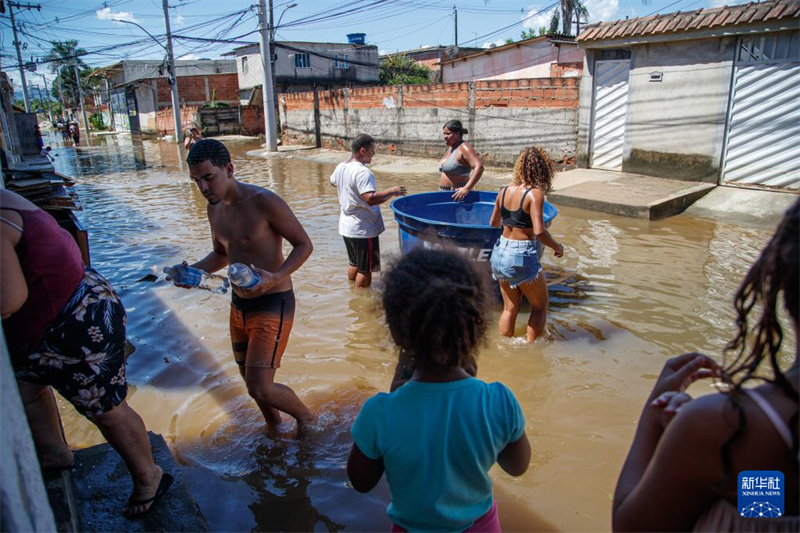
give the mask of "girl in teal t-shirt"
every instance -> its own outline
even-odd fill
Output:
[[[351,430],[354,442],[347,464],[348,474],[354,488],[361,492],[371,491],[385,471],[391,494],[388,514],[394,525],[391,531],[501,531],[488,472],[496,462],[509,474],[519,476],[527,470],[531,454],[521,407],[511,391],[500,383],[486,383],[472,376],[476,352],[486,330],[484,289],[482,279],[469,262],[457,254],[445,251],[417,249],[402,258],[386,276],[383,304],[393,340],[400,349],[400,360],[414,369],[410,379],[391,393],[378,393],[365,403]]]

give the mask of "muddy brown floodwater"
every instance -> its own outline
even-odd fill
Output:
[[[189,180],[183,151],[172,144],[120,136],[94,140],[77,151],[54,143],[58,169],[75,176],[85,209],[80,216],[90,231],[93,265],[116,286],[128,310],[128,336],[138,348],[129,361],[130,401],[152,431],[164,435],[212,529],[216,531],[388,531],[386,483],[364,496],[349,488],[344,467],[350,445],[349,428],[365,398],[388,388],[396,355],[378,309],[375,293],[354,291],[347,282],[345,249],[337,232],[338,206],[335,190],[327,183],[334,166],[292,159],[263,159],[244,156],[257,142],[229,142],[240,180],[272,189],[286,200],[312,237],[316,251],[293,277],[298,310],[291,340],[276,378],[292,387],[321,417],[322,429],[305,440],[294,439],[290,425],[268,432],[254,403],[249,399],[231,354],[228,333],[229,296],[176,288],[166,281],[136,282],[147,274],[180,261],[199,259],[212,249],[204,199]],[[512,531],[609,531],[613,489],[641,407],[667,357],[697,349],[717,356],[734,331],[730,301],[739,282],[769,236],[768,230],[737,227],[681,216],[654,223],[564,208],[550,229],[567,251],[559,261],[548,250],[543,258],[551,302],[546,337],[529,346],[524,343],[524,320],[519,319],[516,339],[505,339],[492,326],[479,360],[481,379],[508,384],[522,404],[533,451],[531,467],[523,477],[511,478],[495,467],[492,472],[502,525]],[[76,448],[103,442],[98,432],[60,399],[69,441]],[[403,183],[411,193],[433,190],[437,175],[377,174],[379,188]],[[382,239],[383,262],[398,253],[397,228],[387,204],[382,208],[387,230]],[[693,386],[697,395],[712,390],[704,383]],[[489,319],[496,324],[500,309],[492,308]],[[790,338],[783,353],[795,351]]]

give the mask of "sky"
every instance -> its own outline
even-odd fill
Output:
[[[546,26],[557,2],[549,0],[274,0],[275,19],[281,17],[277,32],[277,40],[329,42],[347,42],[347,33],[365,33],[368,44],[376,44],[381,54],[438,45],[451,45],[454,41],[454,5],[457,10],[459,45],[488,48],[492,44],[502,44],[508,38],[519,39],[522,29]],[[36,61],[46,56],[54,41],[77,40],[80,47],[93,52],[82,59],[91,66],[109,65],[124,59],[164,58],[165,26],[162,0],[30,0],[42,10],[14,10],[22,48],[23,62]],[[256,0],[168,0],[171,31],[175,35],[174,50],[176,59],[219,58],[239,44],[191,40],[184,37],[258,42]],[[589,22],[612,20],[735,4],[745,0],[584,0],[590,14]],[[0,16],[0,63],[18,88],[19,76],[9,13]],[[30,83],[42,84],[42,73],[49,80],[53,77],[47,65],[39,65],[36,74],[26,75]],[[156,38],[160,44],[139,27],[122,21],[136,23]]]

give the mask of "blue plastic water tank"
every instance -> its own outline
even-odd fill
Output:
[[[471,191],[462,202],[452,201],[452,192],[435,192],[415,194],[395,199],[391,204],[398,226],[401,249],[404,254],[421,245],[426,247],[455,246],[472,261],[482,263],[489,262],[493,246],[502,233],[502,228],[491,227],[489,223],[498,192],[478,191]],[[551,204],[545,201],[543,219],[548,227],[558,213],[557,209]],[[540,255],[542,246],[540,242]]]
[[[366,33],[352,33],[347,35],[348,43],[358,45],[365,45],[366,39]]]

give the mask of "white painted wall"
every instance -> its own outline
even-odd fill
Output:
[[[458,60],[442,65],[443,83],[465,82],[479,80],[545,78],[550,77],[550,65],[554,63],[579,63],[583,61],[584,53],[577,44],[563,43],[553,43],[547,39],[525,43],[518,43],[514,46],[488,50],[478,55]]]
[[[630,74],[628,118],[626,133],[626,153],[630,155],[631,149],[638,149],[679,154],[694,154],[719,158],[722,150],[731,78],[735,38],[723,38],[652,44],[634,47]],[[649,81],[652,72],[662,73],[662,82]]]
[[[640,173],[668,178],[717,182],[722,152],[736,36],[680,40],[623,45],[632,52],[625,134],[623,171]],[[603,43],[590,43],[586,45],[598,47],[586,50],[587,58],[581,83],[578,153],[579,164],[586,166],[589,159],[589,135],[593,110],[594,63],[601,58]],[[660,75],[662,81],[651,81],[651,74]]]
[[[140,131],[145,132],[156,131],[156,112],[158,108],[157,101],[157,81],[155,79],[141,82],[136,89],[136,94],[140,126]]]
[[[276,83],[280,85],[317,83],[321,85],[350,85],[379,83],[378,60],[378,49],[373,46],[358,46],[345,43],[322,43],[286,42],[285,44],[296,48],[314,51],[327,56],[338,54],[342,57],[347,54],[351,63],[349,69],[335,69],[333,60],[313,55],[309,56],[311,66],[307,68],[296,68],[294,55],[300,52],[278,47],[273,51],[277,56],[274,66]],[[240,90],[263,85],[263,73],[259,45],[236,49],[236,68],[238,73]],[[369,67],[352,62],[374,65],[376,67]],[[247,65],[245,72],[243,64],[243,57]]]

